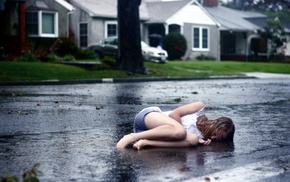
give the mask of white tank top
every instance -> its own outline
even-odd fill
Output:
[[[186,115],[182,117],[181,118],[181,122],[184,128],[189,132],[196,134],[201,138],[203,139],[204,137],[202,133],[198,130],[196,125],[197,121],[197,118],[200,116],[204,115],[204,106],[203,108],[196,112],[188,115]],[[168,111],[164,112],[161,113],[163,113],[167,115],[167,116],[173,111]]]

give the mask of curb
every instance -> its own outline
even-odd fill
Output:
[[[193,80],[191,81],[198,80],[210,80],[214,79],[218,80],[233,79],[257,79],[257,77],[251,76],[211,76],[209,77],[157,77],[129,78],[108,78],[92,79],[72,80],[48,80],[28,81],[20,81],[4,82],[0,82],[0,86],[25,86],[32,85],[30,86],[37,85],[63,85],[82,84],[89,84],[110,83],[125,83],[140,82],[144,82],[165,81],[188,81]]]

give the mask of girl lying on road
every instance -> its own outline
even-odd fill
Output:
[[[200,102],[196,102],[181,106],[171,111],[163,112],[159,107],[149,107],[142,110],[135,116],[134,125],[134,133],[126,135],[117,143],[116,148],[124,148],[133,142],[137,142],[132,146],[138,150],[146,146],[159,147],[184,147],[195,146],[199,144],[206,145],[210,145],[211,140],[226,141],[232,141],[234,136],[235,126],[230,118],[223,117],[213,120],[208,120],[204,113],[204,103]]]

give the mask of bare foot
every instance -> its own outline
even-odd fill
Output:
[[[130,144],[131,143],[135,141],[133,136],[134,134],[132,133],[127,135],[126,135],[117,143],[116,147],[119,148],[124,148]]]
[[[134,149],[139,150],[143,148],[145,145],[146,147],[146,140],[144,139],[142,139],[140,140],[133,145]]]

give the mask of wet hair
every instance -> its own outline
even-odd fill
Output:
[[[211,136],[216,136],[216,140],[221,141],[233,141],[235,131],[235,127],[231,119],[226,117],[221,117],[217,119],[213,120],[208,120],[206,116],[204,116],[199,119],[198,120],[197,125],[198,127],[204,135],[207,138],[211,138]]]

